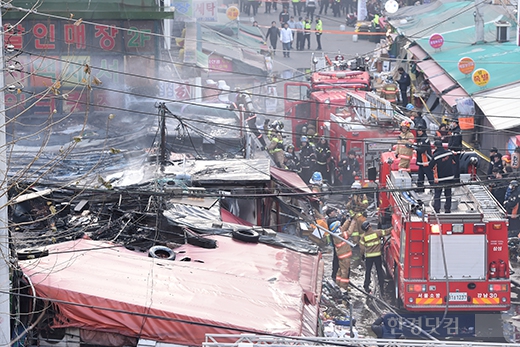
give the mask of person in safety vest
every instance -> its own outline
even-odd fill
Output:
[[[384,287],[384,274],[382,266],[381,249],[381,238],[389,233],[390,229],[372,229],[370,222],[366,221],[361,225],[361,228],[364,233],[359,242],[361,251],[365,258],[365,269],[364,290],[370,294],[371,274],[372,266],[375,265],[377,273],[380,292],[382,295]]]
[[[322,50],[321,42],[321,38],[323,29],[323,25],[319,15],[316,18],[316,22],[315,27],[316,33],[317,50]]]
[[[396,152],[396,157],[400,159],[398,166],[399,171],[410,171],[410,162],[412,158],[413,154],[413,150],[414,136],[410,129],[411,123],[405,120],[401,122],[401,132],[398,137],[398,142]]]
[[[350,268],[350,259],[352,256],[352,251],[350,245],[346,242],[333,236],[333,240],[335,248],[339,263],[339,269],[336,275],[335,281],[341,289],[348,291],[349,284]],[[347,230],[351,222],[348,218],[341,226],[341,221],[335,221],[329,225],[329,229],[331,233],[336,234],[343,238],[343,239],[347,240],[349,236]]]
[[[271,141],[268,147],[269,152],[271,155],[274,161],[279,168],[284,168],[284,162],[285,156],[284,152],[283,139],[282,135],[280,131],[278,131],[272,136],[271,137]]]
[[[419,187],[418,192],[424,192],[424,177],[425,175],[432,186],[434,183],[433,171],[429,167],[429,162],[432,158],[431,148],[431,144],[425,131],[425,127],[421,126],[416,127],[417,133],[416,142],[414,148],[417,153],[417,164],[419,168],[418,172],[417,187]]]
[[[366,221],[366,211],[368,207],[368,200],[367,195],[361,192],[361,184],[358,180],[352,184],[351,188],[354,192],[345,206],[352,220],[349,227],[348,232],[351,241],[357,244],[359,242],[360,236],[362,233],[361,226],[364,221]],[[352,261],[355,266],[359,265],[361,260],[359,247],[354,247]]]

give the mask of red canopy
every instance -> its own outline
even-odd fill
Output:
[[[311,194],[312,192],[305,182],[302,180],[298,174],[290,170],[286,170],[271,166],[270,170],[272,177],[289,188],[293,188],[295,193],[302,193]],[[316,199],[309,195],[307,198],[312,199]]]
[[[57,327],[75,327],[91,330],[117,333],[128,336],[184,345],[201,345],[206,333],[219,334],[235,334],[241,332],[273,333],[288,336],[315,336],[317,332],[318,304],[316,297],[321,290],[320,283],[323,272],[323,265],[319,255],[310,255],[262,244],[245,243],[221,236],[214,236],[218,243],[218,249],[205,249],[189,245],[177,249],[186,251],[176,257],[190,257],[192,261],[172,261],[150,258],[111,243],[87,240],[76,240],[49,246],[49,256],[19,262],[25,274],[29,276],[35,287],[38,296],[55,300],[61,316],[55,323]]]
[[[240,225],[249,226],[253,226],[253,224],[239,217],[234,215],[230,212],[221,207],[220,209],[220,213],[222,221],[227,223],[231,223]]]

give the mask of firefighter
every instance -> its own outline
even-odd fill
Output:
[[[361,183],[357,181],[352,184],[351,188],[355,191],[355,192],[347,203],[346,207],[352,220],[349,227],[348,231],[349,237],[352,242],[357,244],[362,233],[361,227],[362,223],[366,221],[366,210],[368,207],[368,200],[367,195],[361,192]],[[360,262],[361,258],[360,251],[359,247],[354,247],[353,252],[352,262],[357,266]]]
[[[448,145],[448,149],[453,152],[453,157],[455,162],[454,175],[454,182],[459,184],[460,180],[460,156],[463,149],[461,129],[460,128],[458,119],[452,119],[450,122],[450,133]]]
[[[300,173],[299,171],[300,176],[305,183],[309,182],[313,173],[315,169],[316,157],[314,146],[309,143],[307,136],[302,136],[300,142],[301,142],[300,155]]]
[[[418,176],[417,185],[419,187],[418,192],[424,192],[424,176],[426,176],[431,186],[434,184],[434,179],[432,170],[429,167],[429,161],[432,159],[431,146],[430,142],[423,126],[421,125],[416,128],[417,132],[416,142],[414,146],[417,153],[417,164],[419,168],[418,172]]]
[[[352,256],[352,251],[350,245],[346,242],[333,236],[333,240],[335,248],[339,263],[339,268],[335,280],[337,285],[347,293],[348,293],[350,271],[350,259]],[[347,230],[351,222],[350,220],[346,220],[341,226],[341,221],[335,221],[329,225],[329,229],[331,233],[336,234],[347,240],[348,236]]]
[[[322,190],[323,183],[323,179],[321,173],[317,171],[315,172],[314,172],[310,180],[309,181],[310,187],[312,192],[316,193],[320,193]]]
[[[508,237],[515,237],[519,235],[520,231],[519,204],[520,206],[520,190],[519,185],[517,180],[512,180],[509,185],[506,191],[504,206],[507,212],[508,218]]]
[[[329,162],[331,158],[331,151],[328,142],[325,137],[321,137],[315,148],[316,148],[316,159],[317,171],[321,172],[322,175],[326,182],[331,182],[331,175],[329,167]]]
[[[286,146],[284,164],[286,169],[296,172],[298,172],[299,168],[299,159],[294,149],[295,149],[293,144],[290,144]]]
[[[372,266],[375,265],[377,273],[380,291],[381,295],[382,295],[384,287],[384,275],[382,266],[381,249],[381,238],[389,233],[389,229],[372,229],[370,222],[366,221],[361,225],[361,229],[364,233],[359,242],[361,251],[365,259],[365,269],[364,290],[370,294],[371,274]]]
[[[285,157],[284,152],[283,139],[282,135],[280,131],[278,131],[273,135],[271,137],[271,141],[268,147],[269,152],[271,155],[274,161],[279,168],[283,168],[284,166],[284,161]]]
[[[411,123],[405,120],[401,122],[401,132],[398,137],[398,142],[396,152],[396,157],[400,159],[398,166],[399,171],[410,171],[410,162],[412,158],[413,154],[413,150],[414,136],[410,129]]]
[[[434,196],[434,205],[433,205],[435,212],[440,213],[441,197],[442,192],[444,189],[444,194],[446,199],[444,207],[446,213],[451,213],[451,204],[452,194],[451,185],[454,181],[455,161],[452,152],[443,148],[443,144],[440,140],[436,140],[434,144],[436,148],[433,154],[433,158],[430,162],[429,166],[434,172],[435,191]]]

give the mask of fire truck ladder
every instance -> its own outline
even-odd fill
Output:
[[[426,223],[424,223],[423,227],[419,228],[410,228],[408,237],[410,241],[409,247],[410,255],[410,259],[409,276],[411,280],[422,280],[426,279],[425,256],[425,247],[427,246],[425,236]]]
[[[266,346],[283,347],[306,346],[322,346],[381,347],[422,347],[426,346],[431,347],[508,347],[512,345],[503,343],[491,343],[460,341],[414,340],[404,340],[400,339],[394,340],[363,338],[354,339],[346,338],[314,337],[279,337],[264,335],[245,334],[237,335],[215,334],[206,334],[205,342],[202,343],[202,347],[249,347]]]
[[[490,193],[490,192],[481,185],[477,184],[466,186],[471,194],[475,203],[475,206],[479,207],[484,218],[489,220],[490,219],[501,219],[505,218],[505,212]]]

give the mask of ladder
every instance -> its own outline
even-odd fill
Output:
[[[510,347],[513,345],[506,343],[492,343],[459,341],[419,340],[401,340],[403,339],[392,340],[365,338],[352,339],[348,338],[343,339],[326,337],[288,337],[264,335],[246,334],[239,334],[235,335],[229,334],[206,334],[205,342],[202,343],[202,347],[253,347],[266,345],[267,346],[271,345],[276,347],[313,346],[327,346],[336,345],[334,346],[371,347],[437,347]]]

